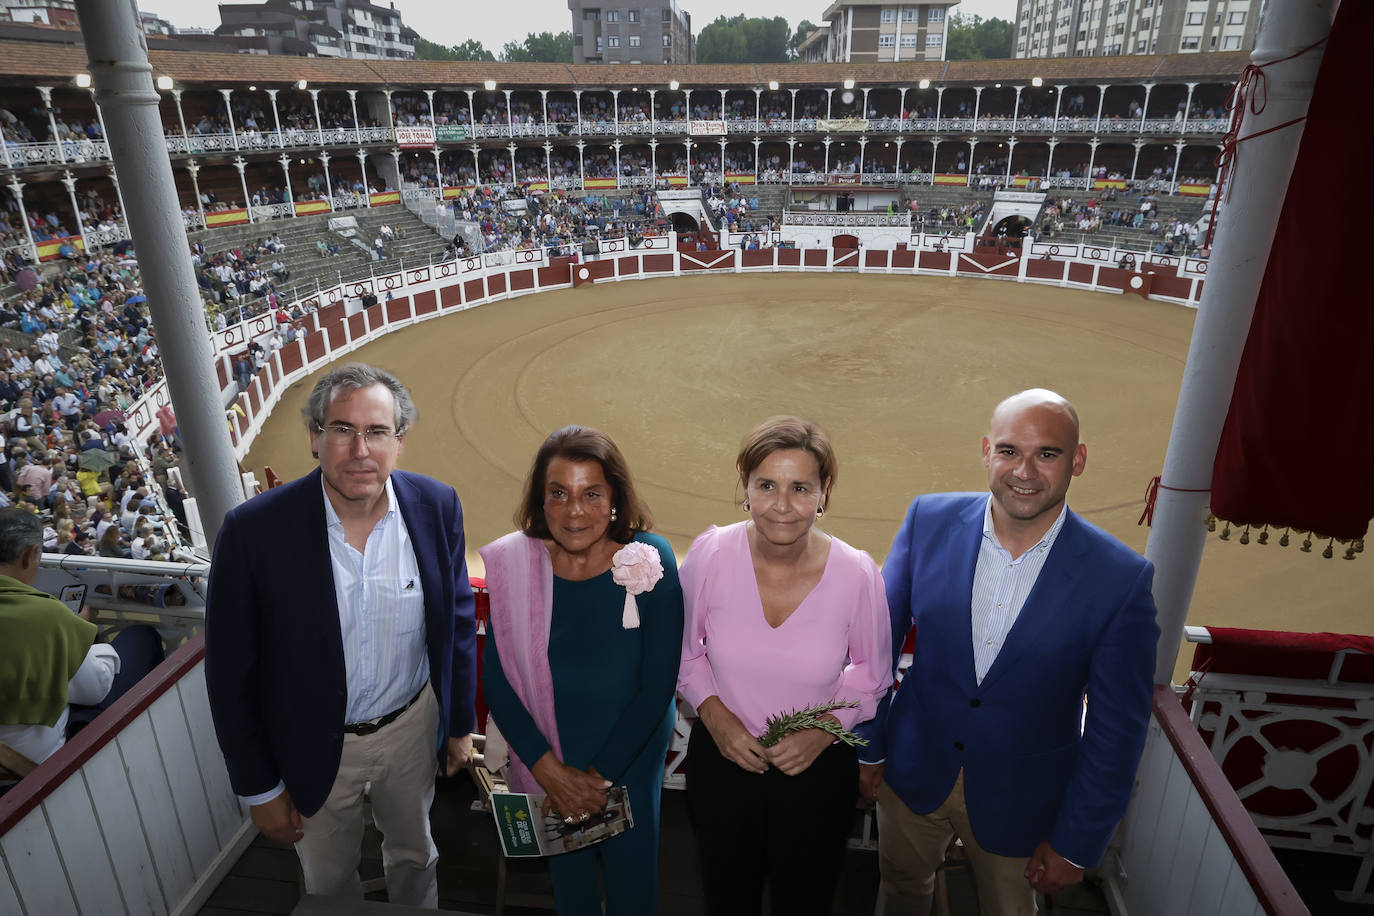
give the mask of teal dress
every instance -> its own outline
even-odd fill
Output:
[[[632,630],[621,627],[626,589],[614,583],[611,571],[581,582],[554,577],[549,649],[557,725],[564,763],[578,769],[593,767],[610,782],[627,787],[636,827],[601,844],[549,858],[558,915],[602,914],[597,870],[604,872],[606,916],[650,916],[657,911],[660,796],[666,756],[675,718],[674,698],[683,632],[683,599],[674,556],[665,538],[644,532],[634,538],[659,550],[665,574],[652,590],[636,597],[641,624]],[[505,677],[494,636],[488,631],[483,659],[483,696],[511,747],[529,765],[551,748]]]

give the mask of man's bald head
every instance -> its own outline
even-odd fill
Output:
[[[989,425],[990,429],[998,426],[999,421],[1005,421],[1029,409],[1043,410],[1063,415],[1071,425],[1074,445],[1080,443],[1080,424],[1077,411],[1073,404],[1054,391],[1041,388],[1033,388],[1021,391],[1006,398],[995,407]]]

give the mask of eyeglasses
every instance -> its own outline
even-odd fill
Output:
[[[369,449],[382,447],[399,438],[401,434],[389,427],[383,426],[372,426],[362,430],[348,423],[337,422],[318,427],[323,434],[327,443],[336,447],[347,447],[351,448],[357,437],[361,436]]]

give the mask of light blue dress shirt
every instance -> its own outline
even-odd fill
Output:
[[[1067,502],[1062,506],[1059,515],[1041,540],[1019,557],[1014,558],[1001,544],[994,531],[991,512],[992,497],[990,495],[985,509],[983,527],[971,595],[971,624],[976,677],[980,684],[992,666],[1036,581],[1063,526],[1067,513]]]

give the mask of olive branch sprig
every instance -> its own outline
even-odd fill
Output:
[[[856,708],[859,704],[853,700],[820,704],[768,717],[765,722],[765,732],[758,738],[763,747],[772,747],[788,735],[807,729],[814,728],[826,732],[842,743],[851,746],[867,746],[869,742],[843,727],[832,718],[823,718],[827,714],[842,708]]]

